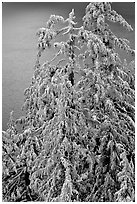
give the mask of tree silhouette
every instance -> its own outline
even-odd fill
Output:
[[[25,98],[23,108],[26,112],[26,115],[16,120],[14,120],[12,111],[10,118],[8,130],[3,133],[3,201],[45,201],[72,202],[77,201],[84,202],[119,201],[135,201],[135,155],[134,151],[135,147],[135,86],[134,61],[127,65],[127,62],[122,63],[119,56],[116,52],[116,46],[134,55],[134,50],[130,48],[128,40],[116,36],[111,30],[109,26],[109,21],[118,22],[124,26],[129,30],[133,28],[127,23],[123,17],[111,9],[111,4],[107,2],[94,3],[87,5],[82,27],[77,27],[75,20],[75,16],[73,8],[66,21],[62,16],[52,15],[47,23],[45,28],[41,28],[37,33],[38,37],[38,53],[31,84],[24,92]],[[56,52],[53,58],[41,65],[40,58],[44,51],[54,47]],[[67,40],[55,42],[56,39],[62,38],[64,35]]]

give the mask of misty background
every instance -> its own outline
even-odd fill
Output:
[[[43,3],[37,2],[20,2],[3,2],[2,5],[2,129],[6,130],[10,112],[13,110],[15,118],[19,117],[24,114],[21,110],[24,99],[24,91],[30,84],[33,73],[33,68],[35,63],[37,51],[37,41],[36,32],[40,27],[44,27],[51,14],[61,15],[65,18],[67,18],[73,7],[74,8],[76,17],[75,21],[78,21],[78,27],[82,24],[81,20],[85,13],[85,9],[88,4],[87,2],[82,3],[78,2],[47,2]],[[131,26],[135,29],[135,3],[131,2],[114,2],[111,7],[124,17]],[[127,38],[131,43],[131,47],[135,49],[135,32],[128,32],[127,30],[117,23],[118,24],[111,23],[111,29],[117,36]],[[133,58],[124,51],[120,51],[120,55],[122,59],[126,58],[129,63]],[[47,50],[44,55],[46,60],[52,54],[51,51]]]

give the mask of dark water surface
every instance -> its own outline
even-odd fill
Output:
[[[36,47],[37,43],[36,31],[41,27],[44,27],[51,14],[61,15],[66,18],[73,7],[75,9],[76,21],[80,22],[81,17],[84,16],[84,12],[85,8],[88,3],[74,3],[70,2],[68,3],[64,2],[54,3],[14,3],[6,2],[2,4],[2,126],[3,130],[7,129],[7,124],[10,112],[10,111],[14,110],[14,114],[16,118],[22,115],[21,107],[23,104],[24,97],[23,95],[24,89],[28,87],[30,83],[33,72],[33,67],[35,63],[36,55],[37,51]],[[118,3],[112,3],[112,8],[116,10],[119,13],[131,24],[134,29],[135,25],[135,7],[134,3]],[[133,48],[134,48],[135,36],[135,32],[129,32],[117,24],[111,24],[112,29],[116,35],[129,39]],[[124,51],[120,52],[122,59],[125,58],[129,61],[133,59],[129,56],[127,56]],[[45,59],[52,55],[51,51],[45,53]]]

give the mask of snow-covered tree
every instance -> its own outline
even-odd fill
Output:
[[[14,121],[13,113],[11,113],[8,130],[3,133],[3,201],[45,201],[72,202],[76,201],[85,202],[118,201],[135,201],[135,155],[134,151],[135,147],[135,107],[135,88],[134,61],[129,64],[121,62],[120,57],[116,51],[116,47],[126,50],[130,54],[134,55],[134,50],[130,48],[129,43],[127,39],[120,38],[113,33],[109,26],[109,21],[118,22],[124,26],[129,30],[133,28],[126,22],[124,18],[115,11],[111,9],[111,4],[107,2],[94,3],[87,6],[82,26],[78,28],[75,19],[74,8],[66,19],[60,16],[52,15],[46,25],[37,32],[38,38],[38,53],[31,84],[25,91],[25,101],[22,109],[26,111],[26,115]],[[54,47],[55,51],[55,56],[41,65],[41,55]],[[66,40],[62,41],[62,36]]]

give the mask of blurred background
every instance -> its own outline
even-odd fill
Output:
[[[21,108],[23,104],[24,98],[23,94],[25,89],[29,86],[33,73],[33,68],[35,63],[37,51],[37,41],[36,32],[40,27],[44,27],[51,14],[61,15],[65,18],[67,18],[73,7],[75,10],[76,20],[78,23],[78,27],[82,24],[81,20],[85,13],[85,9],[88,4],[87,2],[82,3],[76,2],[44,2],[46,3],[34,2],[29,3],[25,2],[3,2],[2,5],[2,129],[6,130],[10,112],[13,110],[15,118],[17,118],[23,114]],[[111,7],[124,17],[131,26],[135,29],[135,3],[131,2],[114,2]],[[111,29],[117,36],[127,38],[131,43],[131,47],[135,49],[135,32],[129,32],[124,28],[118,24],[111,23]],[[125,57],[129,63],[130,61],[134,59],[123,51],[119,51],[122,61]],[[45,59],[52,55],[52,51],[45,52]]]

